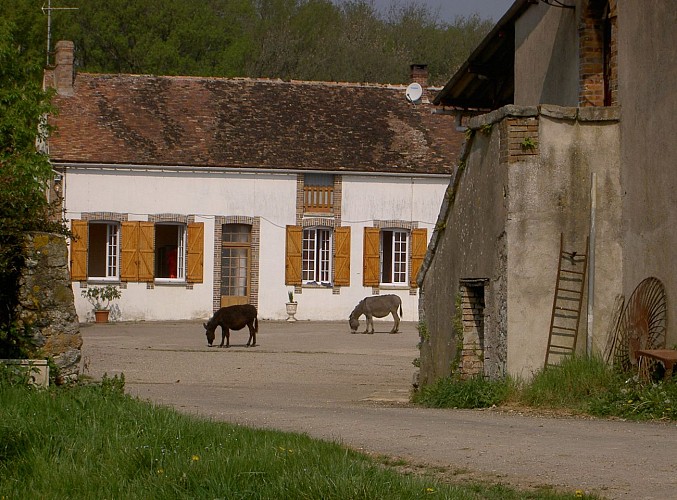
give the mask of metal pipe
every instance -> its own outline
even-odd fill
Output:
[[[596,226],[595,222],[596,216],[596,189],[597,177],[596,173],[592,173],[591,178],[591,191],[590,226],[588,256],[588,293],[587,308],[588,312],[587,317],[587,351],[588,356],[592,356],[593,326],[594,328],[594,296],[595,274],[595,246]]]

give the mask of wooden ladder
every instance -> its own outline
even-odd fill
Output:
[[[563,251],[563,235],[560,234],[560,247],[556,286],[554,296],[548,343],[545,360],[545,367],[556,365],[565,357],[572,355],[575,351],[581,312],[583,306],[584,288],[586,280],[587,264],[588,239],[586,238],[585,253]]]

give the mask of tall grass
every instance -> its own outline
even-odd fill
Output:
[[[520,395],[520,401],[528,405],[539,407],[562,408],[581,411],[585,411],[590,400],[598,397],[612,387],[617,386],[620,382],[619,375],[599,357],[574,356],[564,359],[560,365],[552,366],[538,372],[529,383],[524,385]]]
[[[445,408],[480,408],[514,403],[537,408],[559,409],[605,417],[611,416],[639,420],[677,420],[677,384],[674,380],[664,381],[643,381],[635,374],[626,374],[617,372],[597,357],[580,357],[574,356],[563,361],[560,365],[541,370],[528,382],[516,382],[507,377],[503,380],[489,380],[477,378],[462,381],[455,377],[443,378],[415,393],[412,401],[426,406]]]
[[[499,485],[455,486],[439,482],[428,476],[399,474],[385,464],[336,444],[312,439],[305,435],[255,429],[199,419],[134,399],[124,394],[124,378],[104,378],[102,384],[38,390],[10,382],[0,374],[0,498],[81,499],[123,498],[128,499],[222,498],[235,499],[411,499],[432,496],[449,499],[512,498],[566,498],[553,492],[518,492]]]
[[[412,400],[416,403],[431,407],[446,408],[483,408],[501,404],[511,397],[516,388],[513,382],[509,379],[493,381],[480,377],[475,377],[465,380],[450,377],[441,379],[432,385],[423,387],[413,395]]]

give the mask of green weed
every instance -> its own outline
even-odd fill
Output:
[[[433,384],[424,387],[414,394],[413,402],[431,407],[444,408],[483,408],[504,403],[514,391],[513,384],[510,380],[489,380],[479,376],[464,380],[453,377],[443,378]]]
[[[563,361],[560,365],[541,370],[528,382],[517,382],[510,379],[491,381],[478,376],[465,381],[456,376],[443,378],[428,386],[423,387],[413,394],[412,401],[425,406],[445,408],[481,408],[512,403],[529,407],[564,410],[604,417],[615,417],[639,420],[677,420],[677,384],[674,380],[662,381],[641,381],[638,376],[619,373],[598,357],[574,356]]]

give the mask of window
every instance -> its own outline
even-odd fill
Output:
[[[314,283],[336,287],[343,286],[350,286],[351,230],[349,226],[330,228],[303,228],[299,226],[286,226],[285,264],[285,284],[297,286]]]
[[[381,285],[408,286],[413,289],[417,287],[416,279],[427,250],[427,230],[422,228],[407,229],[381,229],[377,227],[364,227],[363,265],[363,285],[374,287]]]
[[[204,245],[204,222],[189,222],[185,224],[123,220],[119,223],[92,221],[73,219],[71,223],[71,230],[74,236],[71,240],[70,257],[71,281],[82,281],[93,279],[119,280],[123,282],[152,282],[156,279],[167,281],[174,280],[190,283],[203,283]]]
[[[315,283],[329,285],[331,282],[331,230],[324,228],[303,229],[302,268],[302,280],[304,284]]]
[[[116,223],[98,223],[90,223],[89,228],[88,247],[89,245],[88,262],[89,277],[98,279],[117,280],[119,276],[119,225]]]
[[[388,284],[407,284],[408,235],[406,231],[398,230],[382,230],[380,236],[380,244],[381,252],[380,259],[381,263],[380,278],[381,283]]]
[[[155,274],[155,279],[166,279],[185,280],[186,262],[186,229],[184,225],[170,224],[155,224],[155,261],[156,265]]]
[[[323,174],[311,173],[304,175],[304,212],[323,213],[333,213],[334,182],[334,176],[330,174]]]

